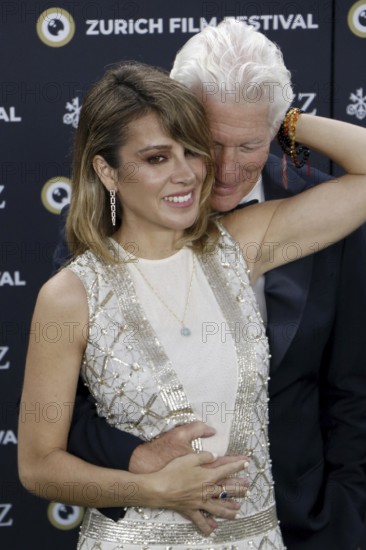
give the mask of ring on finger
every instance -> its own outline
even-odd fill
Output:
[[[228,493],[224,484],[223,486],[222,484],[221,489],[222,489],[218,496],[219,499],[224,499],[228,498]]]

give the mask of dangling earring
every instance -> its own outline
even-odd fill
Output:
[[[110,190],[110,202],[111,218],[112,226],[115,227],[116,223],[116,191],[114,190]]]

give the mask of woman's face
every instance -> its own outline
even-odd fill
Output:
[[[135,227],[137,231],[143,230],[153,231],[157,229],[178,232],[178,235],[193,224],[199,213],[199,200],[203,182],[206,176],[206,168],[204,158],[191,151],[187,150],[179,143],[171,138],[162,127],[156,114],[151,113],[129,124],[128,132],[128,141],[120,148],[121,168],[119,173],[118,194],[122,206],[123,216],[123,226]]]

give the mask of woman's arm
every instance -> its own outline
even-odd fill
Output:
[[[250,267],[253,280],[265,272],[294,259],[313,253],[315,249],[321,249],[343,238],[366,221],[366,130],[358,126],[325,118],[302,114],[297,121],[295,140],[327,156],[344,168],[348,174],[325,183],[289,199],[272,201],[230,214],[223,220],[229,231],[240,244],[244,252],[248,249],[248,242],[256,242],[258,254],[253,258],[253,246],[250,255],[246,253],[246,259]]]
[[[220,487],[215,483],[225,478],[226,486],[233,496],[244,496],[246,483],[236,479],[226,480],[227,476],[244,469],[244,457],[240,457],[214,469],[201,467],[205,463],[212,462],[213,456],[209,453],[193,454],[174,460],[159,472],[139,475],[120,470],[100,467],[88,463],[67,452],[67,441],[80,366],[86,343],[88,318],[88,311],[85,291],[79,279],[68,270],[63,270],[54,277],[41,289],[34,312],[25,372],[24,385],[20,408],[18,458],[20,479],[24,486],[36,495],[47,499],[85,506],[102,507],[142,506],[171,508],[186,514],[207,534],[211,532],[215,522],[204,517],[199,510],[205,510],[211,514],[230,519],[235,517],[237,506],[217,499]]]
[[[97,483],[100,493],[98,500],[101,506],[113,506],[112,501],[116,499],[107,488],[117,481],[116,471],[99,469],[67,453],[66,448],[77,382],[82,358],[86,343],[88,318],[86,295],[81,283],[70,271],[64,270],[51,279],[40,291],[33,316],[25,373],[19,420],[19,470],[20,478],[25,487],[41,496],[51,498],[50,491],[53,483],[59,500],[84,505],[91,505],[85,488],[93,482]],[[126,482],[135,480],[126,478]]]

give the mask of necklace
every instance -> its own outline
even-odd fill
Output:
[[[180,334],[187,337],[191,335],[191,331],[185,324],[185,319],[189,303],[192,287],[193,280],[195,272],[195,256],[193,252],[192,256],[193,260],[189,287],[186,300],[183,316],[181,319],[178,316],[169,306],[156,290],[151,283],[146,277],[138,266],[136,261],[133,264],[147,285],[153,293],[158,299],[161,303],[180,324],[181,326]]]

